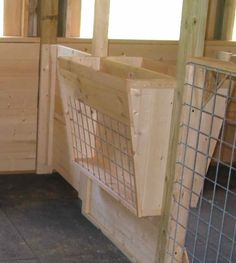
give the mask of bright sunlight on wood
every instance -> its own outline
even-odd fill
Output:
[[[234,25],[232,39],[234,41],[236,41],[236,9],[235,12],[235,16]]]

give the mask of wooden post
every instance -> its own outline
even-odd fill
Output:
[[[217,22],[217,17],[219,2],[218,0],[209,0],[209,7],[208,12],[207,27],[206,36],[206,40],[215,40],[215,33]]]
[[[235,14],[236,8],[236,0],[225,0],[225,4],[223,20],[222,35],[221,39],[224,40],[232,40],[233,29],[234,25]]]
[[[22,3],[22,9],[21,26],[21,35],[22,37],[26,37],[28,36],[29,22],[29,4],[30,0],[23,0]]]
[[[92,44],[92,55],[95,56],[103,57],[108,55],[108,34],[109,20],[110,0],[95,0],[95,11],[94,28],[94,32]],[[87,178],[83,181],[83,188],[84,190],[83,195],[84,197],[82,198],[83,202],[82,212],[86,215],[90,214],[91,201],[92,181],[91,179]]]
[[[81,16],[81,0],[67,0],[67,10],[66,33],[66,37],[70,38],[75,37],[79,37],[80,35]]]
[[[173,199],[173,194],[174,182],[176,179],[176,171],[175,171],[177,151],[177,146],[179,135],[179,129],[183,97],[185,75],[186,71],[185,67],[187,58],[191,56],[202,56],[204,51],[204,46],[208,6],[208,0],[184,0],[183,6],[180,41],[179,44],[178,58],[177,75],[177,88],[175,93],[173,109],[171,133],[169,149],[171,149],[168,156],[168,160],[166,176],[165,194],[164,198],[161,222],[161,228],[159,233],[159,237],[156,262],[163,263],[171,262],[171,256],[165,252],[171,250],[171,243],[174,248],[173,254],[174,260],[173,262],[182,262],[183,250],[181,246],[177,246],[175,242],[169,242],[168,237],[173,235],[173,231],[175,231],[177,224],[171,220],[171,212],[175,210]],[[178,229],[176,239],[184,248],[185,236],[185,229]],[[186,219],[186,225],[188,216],[186,211],[182,216]]]
[[[39,102],[38,125],[37,155],[37,163],[36,167],[37,173],[52,173],[52,151],[53,129],[53,121],[55,86],[55,68],[56,52],[51,45],[57,43],[58,8],[58,0],[40,0],[40,22],[41,44],[40,78],[39,87]]]
[[[92,55],[97,56],[104,57],[108,55],[108,38],[109,18],[110,4],[110,0],[96,0],[95,3],[94,27],[93,35],[92,48]]]
[[[30,1],[29,2],[29,13],[28,30],[28,34],[30,37],[39,35],[38,34],[37,29],[38,29],[37,25],[38,19],[38,11],[37,13],[38,5],[38,0],[32,0]]]
[[[41,44],[53,44],[57,42],[57,34],[58,16],[58,0],[50,0],[52,1],[45,0],[41,0],[40,3],[40,30]]]

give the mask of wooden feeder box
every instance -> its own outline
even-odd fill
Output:
[[[62,94],[64,111],[66,115],[68,134],[71,147],[71,157],[88,177],[95,181],[106,191],[139,217],[146,216],[155,216],[161,214],[167,158],[169,143],[170,129],[174,90],[176,83],[175,79],[167,75],[149,70],[142,67],[143,58],[117,57],[100,58],[96,57],[60,57],[58,62],[59,70],[59,80]]]

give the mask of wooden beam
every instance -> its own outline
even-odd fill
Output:
[[[58,16],[58,0],[50,0],[52,1],[45,0],[41,0],[40,3],[40,31],[41,43],[44,44],[53,44],[57,42],[57,36]]]
[[[55,86],[55,80],[56,68],[55,63],[57,55],[55,48],[52,44],[57,42],[58,9],[58,0],[40,0],[40,22],[41,44],[40,78],[39,85],[39,102],[38,125],[37,164],[37,173],[48,173],[52,172],[52,151],[53,129],[53,116],[54,108]]]
[[[95,3],[94,25],[94,26],[92,46],[92,55],[104,57],[108,55],[108,36],[109,18],[110,4],[110,0],[96,0]]]
[[[75,37],[79,37],[80,35],[81,16],[81,0],[67,0],[67,4],[66,27],[66,37],[70,38]]]
[[[173,198],[174,183],[176,179],[176,165],[177,147],[179,136],[179,125],[181,117],[182,104],[183,100],[184,84],[186,69],[186,62],[189,57],[194,56],[202,56],[204,51],[204,47],[206,27],[208,8],[208,0],[184,0],[183,6],[180,41],[178,54],[177,79],[177,90],[176,88],[173,108],[172,123],[169,149],[173,149],[169,153],[168,158],[166,176],[166,180],[165,193],[162,213],[160,234],[158,245],[156,262],[170,262],[172,257],[165,252],[168,251],[172,248],[171,252],[173,255],[176,262],[182,262],[183,250],[185,238],[185,229],[178,229],[176,236],[175,235],[176,241],[169,242],[169,235],[173,236],[177,226],[176,222],[171,220],[172,211],[175,211],[175,207],[173,202]],[[187,224],[187,211],[182,215],[185,219],[185,224]],[[183,245],[183,247],[178,245],[179,244]]]

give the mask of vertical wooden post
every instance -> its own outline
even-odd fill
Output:
[[[28,30],[28,35],[32,37],[33,36],[37,36],[38,34],[37,29],[38,29],[37,25],[38,19],[38,11],[37,13],[38,5],[38,0],[30,0],[29,3],[29,13]]]
[[[109,18],[110,4],[110,0],[96,0],[95,3],[94,27],[93,35],[92,48],[92,55],[97,56],[103,57],[108,55],[108,38]]]
[[[81,16],[81,0],[67,0],[67,10],[66,33],[66,37],[79,37],[80,35]]]
[[[40,0],[40,30],[41,44],[53,44],[57,42],[57,35],[58,15],[58,0],[49,0],[51,1],[45,0]]]
[[[41,44],[40,78],[39,87],[39,101],[38,124],[37,156],[37,173],[52,173],[52,151],[53,129],[53,121],[55,86],[55,67],[53,66],[56,58],[56,53],[53,48],[52,44],[56,44],[57,40],[58,11],[58,0],[40,0],[40,22]]]
[[[28,36],[29,22],[29,4],[30,0],[23,0],[22,5],[22,9],[21,26],[21,36],[26,37]]]
[[[172,117],[171,133],[169,149],[171,149],[168,155],[168,161],[166,175],[166,180],[165,193],[162,211],[161,226],[158,243],[156,262],[162,263],[173,262],[182,262],[183,248],[172,241],[174,248],[173,254],[174,260],[171,262],[171,256],[165,252],[170,249],[170,243],[168,239],[169,235],[173,236],[173,231],[175,231],[176,223],[171,220],[171,212],[175,209],[173,201],[173,188],[176,177],[176,173],[175,168],[176,164],[177,146],[179,135],[179,129],[183,97],[185,75],[186,71],[185,67],[187,58],[191,56],[202,56],[204,51],[204,46],[206,27],[208,8],[208,0],[183,0],[183,7],[180,39],[179,44],[178,58],[177,75],[177,86],[175,93]],[[185,238],[185,230],[181,230],[177,231],[176,239],[178,243],[184,246]],[[187,212],[181,216],[186,217],[186,225],[187,223]]]
[[[236,0],[225,0],[225,4],[223,20],[222,35],[221,39],[224,40],[232,40],[233,29],[234,25],[235,14],[236,8]]]
[[[215,34],[217,22],[217,17],[219,2],[218,0],[209,0],[208,16],[207,23],[206,40],[215,40]]]
[[[108,36],[109,20],[110,0],[95,0],[95,11],[94,28],[94,32],[92,44],[92,55],[95,56],[103,57],[108,55]],[[83,204],[82,211],[85,215],[89,215],[90,211],[90,207],[92,186],[92,180],[88,178],[84,178],[83,187],[84,192],[83,193]]]

